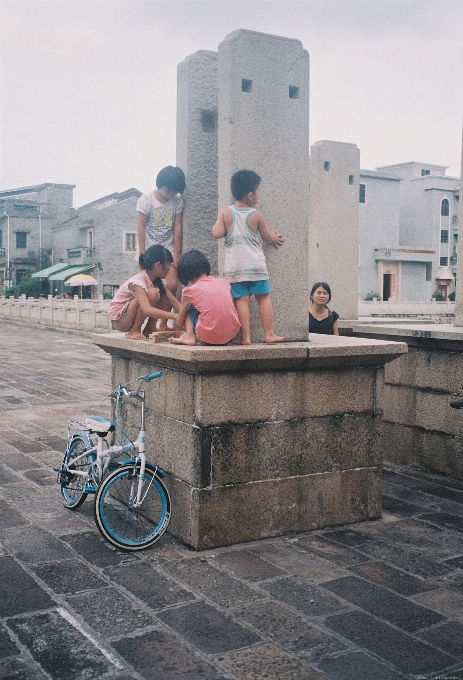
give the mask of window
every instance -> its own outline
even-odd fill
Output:
[[[430,170],[428,169],[422,169],[421,172],[421,176],[426,176],[430,175]]]
[[[289,98],[292,99],[298,99],[299,97],[299,87],[293,86],[289,86]]]
[[[2,234],[2,230],[0,230],[0,248],[3,247]]]
[[[80,258],[81,256],[81,250],[79,249],[68,249],[68,257],[69,259],[76,258]]]
[[[125,233],[125,235],[124,250],[128,252],[135,252],[136,250],[136,233],[134,232],[132,233]]]
[[[444,198],[441,203],[441,215],[444,216],[449,216],[449,203],[448,199]]]
[[[458,215],[456,214],[455,213],[452,217],[452,225],[454,226],[458,226]]]
[[[366,185],[364,184],[360,184],[359,187],[359,202],[361,203],[365,203],[366,201]]]
[[[353,185],[354,181],[354,175],[349,175],[349,185]]]
[[[87,244],[88,248],[93,248],[93,229],[91,229],[87,231]]]
[[[242,92],[244,92],[248,93],[252,92],[252,80],[246,79],[242,79]]]
[[[16,248],[26,248],[27,246],[27,232],[16,232]]]
[[[448,243],[448,237],[449,233],[448,230],[441,230],[441,243]]]
[[[440,265],[441,267],[445,267],[448,266],[448,257],[440,257]]]
[[[432,281],[432,263],[425,263],[426,269],[426,280],[427,282]]]
[[[453,240],[455,244],[458,243],[458,233],[454,233],[456,234],[453,234]]]
[[[324,163],[324,171],[329,171],[330,169],[330,162],[326,161]]]

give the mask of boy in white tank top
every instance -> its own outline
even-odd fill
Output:
[[[265,258],[261,241],[272,244],[277,248],[283,244],[284,240],[277,230],[269,231],[262,214],[253,207],[258,203],[261,178],[252,170],[241,170],[233,174],[230,184],[235,203],[220,212],[211,234],[217,239],[224,238],[225,252],[225,278],[230,281],[233,296],[241,325],[241,344],[247,345],[251,344],[249,303],[251,294],[255,295],[263,328],[266,343],[282,342],[284,338],[275,334],[273,327],[273,311],[270,296],[271,292]]]

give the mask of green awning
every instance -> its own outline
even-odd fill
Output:
[[[65,262],[61,262],[40,271],[36,272],[32,274],[32,278],[48,278],[48,276],[68,268],[70,265]]]
[[[69,266],[65,269],[49,276],[49,281],[63,281],[76,274],[85,272],[93,269],[94,265],[90,264],[85,265],[77,265]]]

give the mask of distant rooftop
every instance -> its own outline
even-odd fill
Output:
[[[133,197],[137,198],[141,196],[142,192],[133,187],[123,192],[116,192],[101,198],[89,203],[83,205],[76,209],[78,211],[91,208],[98,209],[102,209],[110,206]]]
[[[21,195],[35,193],[43,189],[47,188],[70,189],[74,189],[76,185],[63,184],[49,183],[45,183],[37,185],[33,185],[5,191],[0,191],[0,199],[4,198],[13,197]]]

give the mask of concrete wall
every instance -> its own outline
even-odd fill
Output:
[[[401,299],[414,301],[419,299],[430,300],[434,289],[432,281],[426,281],[426,263],[422,262],[410,262],[402,261],[401,282]]]
[[[270,229],[277,229],[285,236],[285,244],[278,251],[272,246],[264,246],[271,284],[276,333],[283,335],[289,340],[307,339],[308,263],[309,128],[309,56],[300,41],[246,30],[239,30],[230,34],[219,46],[219,209],[224,208],[232,202],[229,188],[231,175],[237,170],[245,168],[254,170],[262,177],[261,198],[258,207],[262,212]],[[253,305],[251,329],[253,341],[263,340],[263,333],[256,309]]]
[[[309,233],[309,269],[310,289],[316,281],[325,281],[331,286],[332,294],[331,308],[340,314],[341,318],[357,319],[358,309],[359,217],[359,192],[360,152],[356,145],[324,140],[316,143],[311,147],[310,168],[310,210]]]
[[[156,370],[163,370],[163,378],[146,387],[148,457],[167,473],[167,483],[172,499],[172,520],[168,530],[193,547],[201,549],[380,517],[381,460],[379,434],[381,407],[379,400],[383,376],[382,364],[398,356],[406,349],[404,345],[330,336],[317,336],[312,343],[287,343],[283,345],[240,347],[183,347],[166,344],[135,343],[123,337],[102,336],[94,341],[112,355],[112,380],[115,385]],[[128,421],[137,422],[129,407],[124,416]]]
[[[210,232],[217,216],[218,196],[218,53],[201,50],[190,56],[178,65],[177,86],[177,165],[183,169],[186,175],[186,191],[184,195],[185,206],[183,213],[183,252],[193,249],[199,249],[206,255],[211,263],[211,274],[218,275],[218,247]]]
[[[360,170],[360,183],[365,185],[365,202],[359,204],[359,298],[363,299],[369,292],[380,292],[380,283],[378,279],[378,269],[375,257],[375,248],[384,247],[395,248],[399,246],[399,190],[400,179],[392,175],[365,170]]]
[[[381,400],[383,411],[382,436],[385,460],[405,465],[415,465],[426,470],[463,480],[463,412],[451,409],[449,403],[454,399],[460,398],[463,393],[463,330],[448,325],[439,327],[433,324],[417,326],[353,326],[355,336],[406,342],[410,351],[394,362],[386,365],[383,396]]]

